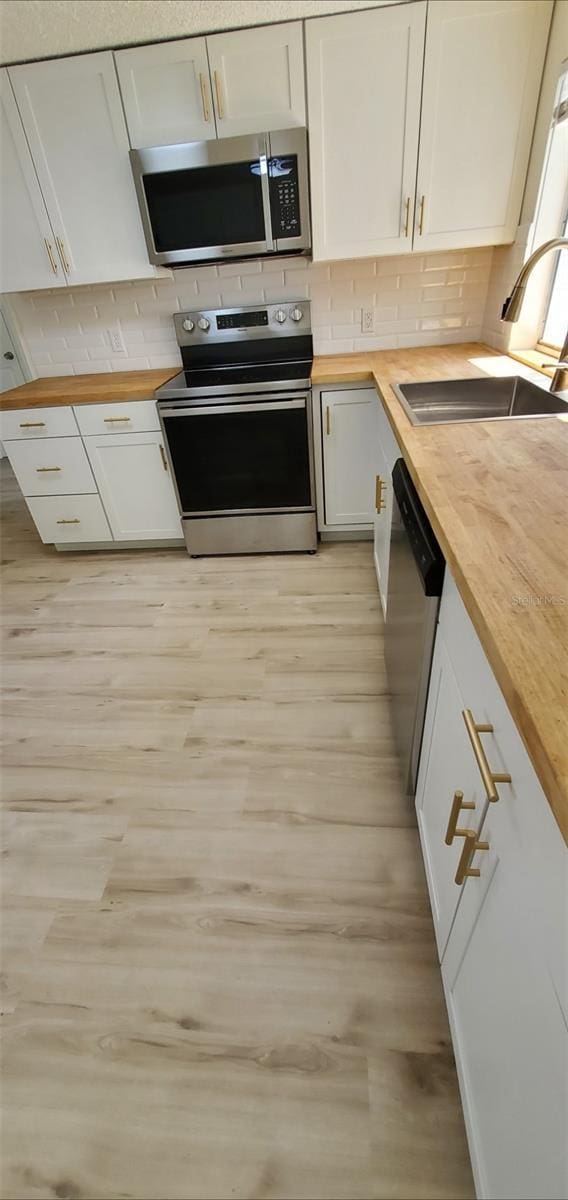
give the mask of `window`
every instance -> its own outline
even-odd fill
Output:
[[[568,70],[565,63],[558,85],[541,184],[537,214],[537,224],[543,235],[539,240],[557,236],[568,236]],[[544,305],[544,313],[539,345],[548,350],[559,352],[566,336],[568,317],[568,253],[563,251],[551,257],[551,272]]]

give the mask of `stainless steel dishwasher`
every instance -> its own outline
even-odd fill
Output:
[[[415,794],[433,649],[445,567],[444,559],[403,459],[398,459],[392,473],[394,498],[389,567],[385,651],[394,736],[401,762],[404,783],[409,797]]]

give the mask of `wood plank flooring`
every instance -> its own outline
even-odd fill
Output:
[[[2,1195],[8,1200],[405,1200],[456,1200],[474,1195],[418,839],[411,809],[401,795],[389,721],[383,653],[383,630],[369,543],[325,545],[316,557],[190,560],[183,551],[65,554],[41,546],[7,464],[3,463],[2,615],[3,975]]]

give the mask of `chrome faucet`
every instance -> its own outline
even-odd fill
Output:
[[[537,262],[550,250],[568,248],[568,238],[559,237],[547,241],[537,248],[524,264],[513,287],[511,294],[504,303],[501,315],[501,321],[514,323],[518,320],[524,298],[527,280]],[[568,328],[565,340],[560,352],[559,359],[551,381],[550,392],[554,393],[568,389]]]

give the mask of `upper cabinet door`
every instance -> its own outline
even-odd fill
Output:
[[[548,0],[445,0],[430,0],[426,44],[414,245],[416,249],[445,249],[514,241],[518,221],[552,9]]]
[[[216,137],[216,132],[205,38],[188,38],[180,40],[118,51],[115,58],[132,149],[208,140]]]
[[[207,38],[207,44],[213,89],[218,136],[224,137],[306,125],[302,23],[298,21],[213,35]]]
[[[65,277],[21,121],[8,78],[7,72],[4,68],[0,73],[0,141],[2,157],[2,171],[0,193],[0,292],[49,288],[65,283]]]
[[[426,9],[426,2],[420,2],[306,21],[308,105],[309,116],[314,260],[327,260],[395,254],[411,250]]]
[[[70,283],[77,284],[152,276],[155,272],[148,259],[128,156],[129,145],[111,51],[8,68],[9,73],[63,265]]]

